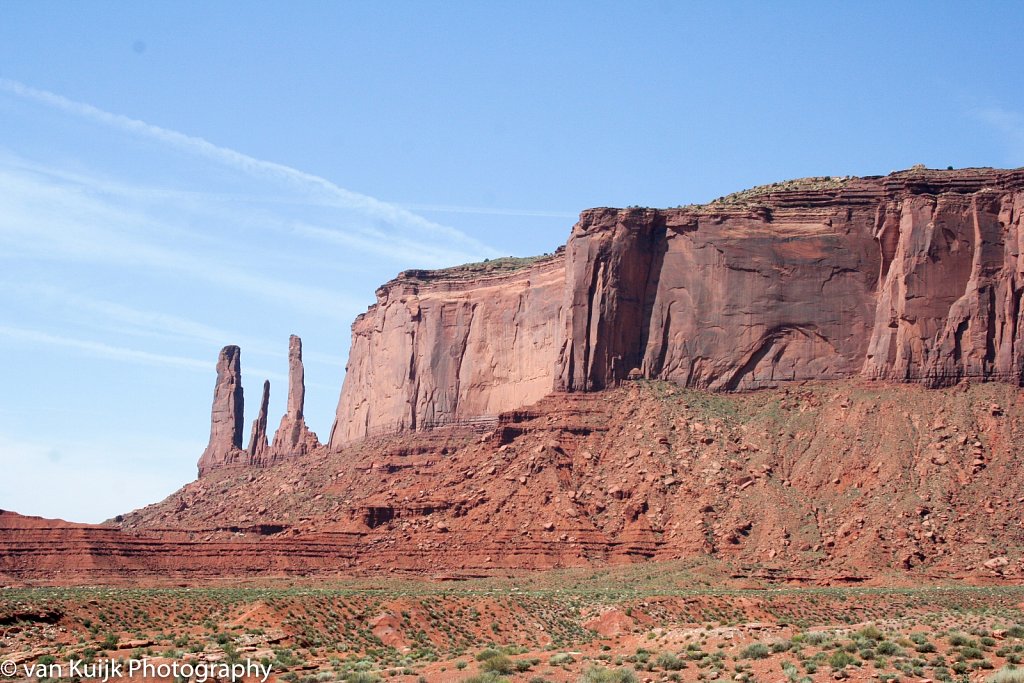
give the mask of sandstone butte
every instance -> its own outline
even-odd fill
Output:
[[[1024,257],[1024,170],[915,168],[881,177],[804,179],[755,188],[702,205],[663,210],[595,208],[582,213],[564,248],[538,258],[497,260],[438,271],[407,270],[377,290],[377,302],[355,320],[347,371],[330,437],[323,446],[305,424],[301,341],[290,338],[287,410],[271,443],[267,441],[268,382],[244,449],[240,349],[226,346],[217,365],[209,444],[199,461],[200,479],[163,501],[98,527],[0,514],[0,577],[74,582],[131,573],[153,577],[401,569],[463,573],[703,556],[723,563],[722,572],[766,571],[813,580],[917,571],[949,575],[1020,576],[1021,478],[1018,460],[1024,376]]]

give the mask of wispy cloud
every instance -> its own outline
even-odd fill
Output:
[[[157,353],[63,335],[53,334],[42,330],[11,326],[0,326],[0,337],[31,344],[41,344],[66,348],[91,356],[119,362],[156,366],[210,373],[215,366],[214,359],[202,360],[188,357]],[[266,378],[278,381],[287,381],[287,375],[257,367],[246,367],[245,376]]]
[[[104,331],[137,336],[152,336],[173,340],[184,340],[209,344],[223,344],[227,340],[238,340],[241,336],[221,328],[201,323],[191,319],[154,310],[144,310],[112,301],[88,296],[49,283],[29,283],[0,280],[4,296],[34,303],[37,308],[45,306],[49,309],[58,308],[75,312],[77,317],[90,326]],[[250,339],[245,346],[263,348],[262,344]]]
[[[89,327],[104,333],[113,333],[119,336],[156,337],[164,340],[197,342],[206,345],[221,346],[228,342],[240,345],[247,355],[267,356],[282,361],[287,357],[286,343],[269,343],[187,318],[152,310],[144,310],[107,300],[86,296],[50,284],[30,284],[0,281],[5,295],[36,303],[47,301],[64,308],[76,311]],[[342,357],[307,351],[305,361],[331,366],[344,367]],[[61,342],[43,342],[86,351],[94,351],[93,343],[64,338]],[[287,379],[283,373],[252,368],[246,364],[246,373],[274,379]],[[4,335],[27,340],[33,334],[46,334],[21,328],[6,328],[22,330],[17,334]],[[215,361],[211,358],[203,364],[203,368],[209,370]],[[120,359],[133,359],[131,354]]]
[[[52,179],[0,169],[0,244],[6,245],[8,257],[30,257],[38,259],[115,264],[134,269],[160,269],[312,311],[325,316],[342,318],[339,308],[355,309],[359,303],[352,297],[326,289],[273,278],[258,270],[244,269],[198,250],[164,245],[144,236],[155,226],[171,233],[170,224],[150,215],[112,204],[90,194],[87,187],[54,183]],[[185,243],[178,229],[177,243]],[[200,243],[211,241],[205,237],[194,240]]]
[[[105,343],[52,334],[38,330],[7,326],[0,326],[0,336],[20,341],[75,349],[97,357],[118,361],[180,368],[210,372],[211,362],[184,357],[161,354],[110,345]]]
[[[0,89],[12,95],[127,132],[156,140],[173,147],[217,162],[255,176],[270,178],[313,195],[326,205],[355,210],[374,220],[433,238],[442,238],[455,247],[460,260],[464,252],[480,255],[494,255],[493,249],[453,228],[435,223],[402,208],[340,187],[325,178],[274,162],[256,158],[232,149],[216,145],[202,138],[188,135],[115,113],[108,112],[89,104],[73,100],[51,92],[34,88],[10,79],[0,78]],[[411,248],[430,244],[406,237]],[[403,240],[401,236],[389,234],[391,242]]]

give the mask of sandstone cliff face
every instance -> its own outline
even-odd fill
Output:
[[[535,402],[551,391],[559,341],[564,275],[561,253],[527,263],[508,263],[504,260],[482,265],[483,273],[465,269],[407,272],[377,290],[377,303],[356,320],[346,377],[329,443],[333,449],[364,436],[386,432],[417,429],[484,416],[496,416],[499,412]]]
[[[558,387],[569,390],[594,390],[616,385],[636,368],[644,377],[669,379],[689,386],[729,390],[753,388],[781,380],[843,377],[856,373],[862,365],[873,317],[872,299],[880,261],[871,230],[874,209],[839,207],[812,210],[732,208],[706,215],[689,211],[597,210],[584,213],[573,232],[567,253],[567,289],[566,344],[559,360]]]
[[[995,184],[970,194],[917,195],[906,198],[900,207],[888,207],[877,230],[880,242],[891,250],[891,263],[884,263],[874,326],[864,370],[866,376],[902,380],[922,380],[931,386],[951,384],[964,377],[1001,380],[1020,384],[1024,376],[1024,311],[1020,308],[1024,282],[1022,212],[1024,208],[1024,192],[1002,190]]]
[[[529,404],[552,390],[589,391],[612,387],[630,376],[673,381],[687,386],[728,391],[772,386],[785,381],[863,377],[946,385],[967,378],[1021,383],[1024,373],[1022,329],[1024,170],[967,169],[956,171],[913,169],[883,177],[806,179],[743,191],[707,205],[672,209],[592,209],[581,214],[562,257],[558,256],[513,273],[482,275],[454,270],[406,273],[378,290],[378,303],[355,321],[347,374],[330,443],[332,448],[367,435],[489,415]]]
[[[242,449],[242,437],[244,414],[244,404],[240,364],[240,350],[238,346],[228,345],[221,350],[217,365],[217,372],[211,416],[211,432],[209,442],[198,463],[199,476],[219,467],[243,464],[247,461],[247,454]]]
[[[598,209],[582,213],[567,246],[565,337],[556,372],[556,389],[594,391],[616,384],[630,375],[670,380],[690,386],[721,390],[756,388],[787,380],[832,379],[857,375],[941,385],[969,378],[1020,383],[1024,342],[1019,334],[1022,324],[1021,204],[1024,199],[1024,171],[960,171],[956,172],[909,171],[882,178],[822,180],[823,188],[780,190],[699,207],[659,211]]]
[[[868,226],[871,213],[836,210],[767,211],[738,208],[705,215],[685,210],[664,211],[603,209],[585,212],[575,227],[567,250],[566,315],[565,344],[558,363],[557,386],[569,390],[599,390],[626,379],[631,370],[639,370],[644,377],[669,379],[691,386],[728,390],[750,388],[780,379],[825,378],[854,374],[862,361],[872,317],[871,292],[878,270],[877,250]]]

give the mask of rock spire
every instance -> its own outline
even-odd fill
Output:
[[[316,435],[308,429],[304,419],[304,405],[305,389],[301,339],[295,335],[291,335],[289,341],[289,386],[286,412],[275,434],[265,463],[259,464],[268,464],[289,458],[303,455],[319,445]]]
[[[267,420],[270,390],[270,384],[269,380],[265,380],[260,408],[257,418],[253,421],[251,434],[248,449],[249,461],[252,463],[257,463],[262,461],[269,446],[266,433],[267,427]]]
[[[211,413],[211,429],[209,442],[198,463],[199,477],[219,467],[242,464],[246,455],[242,448],[242,439],[244,404],[240,365],[240,347],[230,344],[221,350],[217,365],[217,376]]]

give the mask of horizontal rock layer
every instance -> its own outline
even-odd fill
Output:
[[[981,169],[934,171],[916,169],[884,177],[802,180],[741,192],[708,205],[670,209],[593,209],[582,213],[564,252],[513,271],[479,275],[465,269],[408,272],[378,290],[378,302],[355,321],[347,374],[330,443],[333,448],[367,435],[485,417],[531,403],[552,390],[589,391],[614,386],[630,376],[673,381],[688,386],[720,390],[753,389],[788,381],[864,377],[947,385],[965,378],[1021,383],[1024,372],[1022,329],[1024,172]]]

